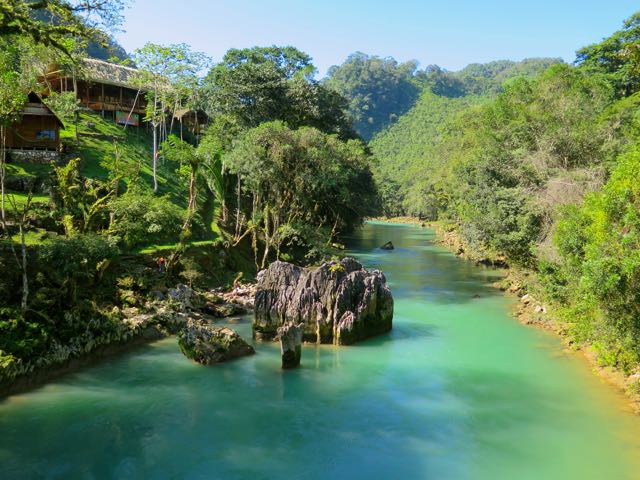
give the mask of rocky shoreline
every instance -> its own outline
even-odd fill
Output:
[[[143,308],[128,308],[118,309],[122,317],[115,332],[99,337],[76,338],[70,344],[57,346],[46,354],[30,362],[16,362],[10,365],[0,365],[0,400],[9,396],[35,389],[55,379],[139,347],[178,333],[189,322],[212,323],[221,318],[231,317],[248,313],[252,309],[255,292],[255,284],[238,285],[231,289],[215,289],[210,291],[197,293],[181,284],[174,289],[169,289],[166,298],[147,303]]]
[[[522,324],[542,329],[560,336],[567,351],[578,354],[589,363],[592,369],[600,378],[620,392],[624,394],[630,406],[636,414],[640,414],[640,394],[633,391],[632,386],[640,380],[640,374],[626,375],[621,371],[611,367],[603,367],[598,362],[597,355],[593,348],[587,345],[577,346],[570,337],[567,326],[554,315],[553,305],[546,303],[531,293],[532,273],[509,265],[503,257],[488,255],[484,252],[476,252],[466,244],[454,228],[444,226],[437,222],[427,222],[426,226],[436,232],[437,237],[436,242],[448,249],[457,256],[474,262],[478,265],[504,269],[505,277],[492,285],[507,294],[517,298],[518,302],[511,315]],[[404,217],[402,223],[423,223],[417,219],[412,222],[407,222]]]

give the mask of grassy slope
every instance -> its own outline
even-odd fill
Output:
[[[105,119],[93,112],[83,112],[80,117],[79,128],[79,144],[76,143],[75,128],[72,124],[60,132],[68,156],[79,156],[82,160],[82,174],[87,177],[102,180],[108,179],[115,166],[116,143],[119,155],[118,167],[126,184],[137,171],[141,182],[151,188],[153,184],[152,169],[152,138],[145,128],[129,127],[125,130],[111,120]],[[157,175],[160,195],[168,194],[171,201],[186,210],[188,195],[186,185],[176,172],[177,165],[158,159]],[[52,166],[47,164],[35,164],[19,162],[7,164],[7,176],[32,181],[38,186],[47,181],[52,172]],[[176,245],[147,245],[138,249],[146,253],[172,248]],[[33,197],[33,203],[48,203],[47,193],[36,192]],[[12,191],[18,205],[24,205],[28,193]],[[210,242],[219,236],[218,228],[212,225]],[[30,243],[38,243],[40,235],[30,235]]]
[[[130,127],[126,129],[94,113],[82,113],[79,125],[80,144],[76,147],[75,136],[75,130],[72,126],[62,131],[61,136],[64,143],[69,149],[71,153],[77,152],[83,161],[82,172],[85,177],[106,180],[115,167],[116,147],[119,154],[119,163],[118,168],[125,174],[125,182],[129,181],[131,175],[138,170],[141,182],[151,187],[153,183],[152,170],[152,142],[151,135],[143,128]],[[159,194],[170,194],[172,201],[182,207],[186,207],[186,199],[183,185],[176,179],[175,166],[159,160],[157,171]]]
[[[120,126],[92,112],[85,112],[81,114],[79,125],[79,144],[76,144],[75,129],[72,125],[61,131],[61,137],[68,155],[76,155],[82,159],[82,173],[85,177],[106,180],[115,167],[115,158],[116,142],[119,153],[119,167],[125,175],[125,182],[129,181],[132,174],[138,170],[143,184],[152,187],[152,144],[151,137],[144,128],[129,127],[125,130]],[[160,194],[170,194],[173,202],[182,207],[186,208],[185,188],[177,178],[174,165],[170,165],[159,159],[157,173]],[[7,177],[17,177],[39,181],[45,181],[53,171],[50,164],[35,164],[20,162],[7,164]],[[26,198],[26,192],[15,192],[17,197]],[[38,200],[42,201],[45,196],[38,194]]]

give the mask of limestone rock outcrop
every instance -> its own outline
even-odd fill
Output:
[[[187,285],[179,284],[174,288],[168,289],[167,294],[170,303],[182,311],[188,310],[192,310],[201,308],[203,304],[203,300],[200,295]]]
[[[277,335],[280,341],[282,362],[282,368],[286,369],[298,367],[300,363],[301,357],[302,338],[304,329],[304,324],[285,323],[285,324],[277,329]]]
[[[232,329],[225,327],[219,327],[198,321],[188,320],[185,326],[178,335],[178,341],[181,351],[189,358],[199,363],[206,365],[223,362],[255,353],[254,349]]]
[[[278,261],[259,273],[255,299],[253,329],[255,337],[269,339],[277,336],[277,329],[286,323],[304,324],[303,339],[309,341],[346,345],[392,330],[393,298],[382,271],[367,271],[355,259],[347,257],[338,262],[323,263],[319,268],[304,268],[289,263]]]

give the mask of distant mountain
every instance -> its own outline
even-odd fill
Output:
[[[414,105],[424,90],[429,90],[438,95],[453,98],[471,95],[496,94],[505,80],[519,76],[531,76],[562,60],[561,59],[547,58],[526,59],[520,62],[504,60],[491,62],[486,64],[472,64],[457,72],[449,72],[435,65],[430,66],[423,70],[418,70],[416,60],[401,63],[390,57],[383,58],[358,52],[349,56],[343,64],[331,67],[323,84],[338,92],[349,101],[349,108],[355,130],[368,142],[376,134],[394,123]]]
[[[417,73],[422,80],[435,94],[450,97],[459,97],[469,95],[479,95],[494,94],[499,92],[503,83],[509,79],[522,76],[529,77],[533,76],[555,64],[563,62],[561,58],[529,58],[518,62],[507,60],[499,60],[484,64],[474,63],[457,72],[444,71],[437,66],[428,67],[425,71]]]
[[[462,110],[487,101],[499,92],[503,83],[516,77],[532,77],[545,70],[551,65],[560,63],[560,59],[526,59],[521,62],[497,61],[485,64],[472,64],[457,72],[449,72],[433,66],[415,74],[416,80],[425,89],[413,106],[392,125],[376,134],[369,143],[376,160],[374,170],[387,214],[414,213],[410,210],[428,196],[421,184],[425,171],[443,171],[436,165],[441,157],[438,152],[439,141],[445,130]]]
[[[94,41],[89,44],[87,48],[87,55],[91,58],[107,61],[114,59],[114,58],[121,61],[129,58],[128,54],[124,48],[114,39],[111,37],[107,37],[104,41],[104,45],[97,41]]]
[[[342,65],[331,67],[324,82],[326,86],[335,90],[349,101],[350,112],[355,130],[366,140],[370,140],[373,135],[395,121],[401,115],[410,109],[417,99],[422,89],[420,81],[416,76],[418,62],[413,61],[401,63],[392,58],[383,58],[358,52],[349,56]]]

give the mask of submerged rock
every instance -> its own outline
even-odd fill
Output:
[[[303,268],[289,263],[277,261],[259,273],[255,299],[254,334],[255,338],[275,338],[278,328],[287,322],[304,324],[303,336],[305,340],[319,343],[350,344],[392,330],[393,298],[383,273],[379,271],[368,272],[354,258],[346,258],[338,262],[323,263],[320,267],[312,269]]]
[[[208,324],[189,320],[185,326],[178,335],[178,342],[181,350],[185,356],[199,363],[207,365],[218,363],[230,360],[255,353],[254,349],[232,329],[225,327],[218,327]]]
[[[394,250],[395,247],[391,241],[389,241],[380,247],[381,249],[386,250]]]
[[[287,323],[277,329],[277,332],[281,347],[282,367],[284,369],[294,368],[300,365],[301,353],[302,339],[304,328],[304,323],[297,324]]]

